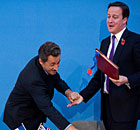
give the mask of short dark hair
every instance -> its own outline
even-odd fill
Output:
[[[48,41],[42,45],[41,46],[38,51],[39,58],[44,62],[46,62],[48,60],[48,56],[52,55],[52,56],[56,57],[61,54],[61,51],[60,47],[56,44],[52,42]]]
[[[108,6],[108,9],[113,6],[118,7],[120,7],[122,10],[122,14],[123,18],[127,17],[128,19],[129,15],[129,12],[130,14],[129,8],[126,4],[122,2],[117,1],[112,3],[111,2]]]

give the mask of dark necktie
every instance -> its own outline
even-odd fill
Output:
[[[114,50],[115,40],[115,35],[113,35],[112,38],[112,46],[109,57],[110,60],[113,61]],[[106,88],[109,93],[109,77],[107,76],[106,84]]]

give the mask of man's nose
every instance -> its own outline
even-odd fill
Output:
[[[111,23],[113,19],[112,18],[111,16],[108,21]]]
[[[59,65],[55,65],[54,68],[57,72],[57,69],[58,71]]]

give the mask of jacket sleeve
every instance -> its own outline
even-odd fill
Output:
[[[57,73],[56,72],[55,83],[55,87],[57,90],[58,91],[64,95],[65,95],[65,91],[68,89],[70,89],[70,88],[65,81],[61,79],[59,74]]]
[[[140,77],[140,35],[138,35],[138,37],[134,39],[135,43],[134,41],[133,48],[133,63],[135,71],[136,72],[128,76],[128,80],[130,84],[131,88],[134,88],[138,86],[140,87],[140,79],[139,81]]]
[[[99,68],[93,77],[88,84],[86,88],[81,91],[80,94],[83,98],[84,100],[84,102],[86,102],[94,96],[101,87],[101,70],[100,72]]]
[[[60,113],[53,105],[51,101],[51,99],[49,95],[50,88],[47,88],[45,83],[44,83],[40,81],[35,81],[37,82],[33,82],[31,86],[30,86],[28,91],[29,91],[33,99],[37,106],[46,116],[47,117],[61,130],[65,129],[70,123],[63,117]]]

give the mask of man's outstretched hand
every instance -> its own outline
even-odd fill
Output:
[[[76,128],[72,125],[68,127],[67,130],[79,130]]]
[[[83,101],[83,97],[78,93],[77,92],[74,92],[70,93],[69,97],[70,95],[69,99],[70,97],[70,102],[67,106],[67,107],[71,107],[71,106],[79,104]]]

